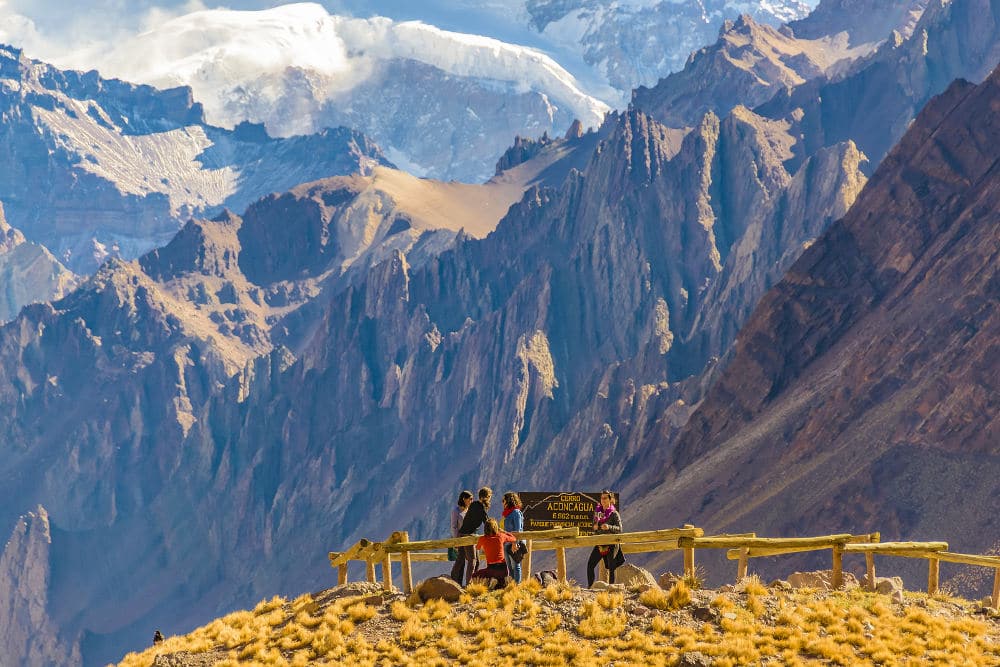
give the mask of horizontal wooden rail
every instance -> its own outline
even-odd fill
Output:
[[[346,551],[338,554],[335,558],[334,552],[330,552],[330,557],[331,567],[337,567],[346,563],[350,560],[356,560],[363,551],[372,544],[369,540],[363,539],[357,543]]]
[[[746,556],[750,558],[766,557],[808,552],[828,549],[837,544],[846,544],[877,542],[879,538],[879,532],[870,534],[854,535],[848,540],[843,542],[839,541],[792,547],[764,547],[748,548]],[[734,548],[727,551],[727,560],[738,560],[741,556],[741,549]]]
[[[1000,568],[1000,556],[971,555],[943,551],[934,553],[934,557],[941,561],[946,562],[977,566]]]
[[[901,554],[911,554],[917,557],[926,557],[927,553],[936,552],[947,550],[948,542],[882,542],[880,543],[858,544],[846,544],[843,549],[845,553],[868,553],[896,555]]]
[[[534,531],[525,534],[533,537],[533,550],[538,551],[566,548],[591,547],[600,545],[627,544],[633,544],[653,542],[666,542],[675,540],[685,537],[696,537],[703,533],[703,529],[695,528],[677,528],[660,530],[623,533],[610,533],[551,539],[539,539],[534,536],[539,535],[542,531]]]
[[[409,552],[411,561],[416,562],[448,562],[448,556],[446,552]],[[402,562],[403,557],[403,553],[390,553],[392,562]],[[330,552],[331,560],[335,557],[340,556],[342,552]]]
[[[770,538],[726,536],[692,537],[683,537],[679,539],[679,545],[683,548],[735,548],[739,549],[768,548],[795,548],[825,545],[827,549],[837,544],[844,544],[853,536],[849,534],[838,534],[816,537],[794,538]]]
[[[387,552],[398,553],[409,551],[416,551],[475,545],[480,536],[473,535],[464,537],[435,540],[418,541],[387,544],[384,547]],[[513,534],[520,539],[557,538],[571,538],[579,535],[579,528],[575,527],[555,529],[541,531],[526,531]]]

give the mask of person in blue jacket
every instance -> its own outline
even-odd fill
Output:
[[[524,530],[524,520],[521,501],[518,494],[514,492],[506,492],[503,497],[503,505],[504,531],[509,532],[520,532]],[[510,576],[519,584],[522,578],[521,560],[524,554],[523,550],[526,546],[523,541],[519,540],[517,542],[504,544],[504,552]],[[522,551],[516,555],[512,550],[516,548]]]

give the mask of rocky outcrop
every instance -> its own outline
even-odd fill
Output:
[[[845,73],[808,82],[756,108],[757,113],[773,119],[781,119],[790,124],[790,134],[802,137],[795,150],[798,156],[812,155],[818,148],[850,140],[876,165],[905,132],[910,122],[931,97],[943,91],[955,79],[962,78],[975,82],[982,81],[1000,60],[1000,0],[954,0],[929,3],[909,37],[899,34],[883,43],[875,53],[855,64]]]
[[[44,245],[75,272],[90,273],[110,255],[130,259],[167,242],[191,214],[215,214],[225,205],[239,211],[264,194],[323,177],[371,170],[375,165],[388,164],[377,147],[363,135],[342,128],[284,140],[272,139],[246,125],[231,132],[206,125],[189,89],[158,90],[100,78],[96,73],[66,72],[26,58],[18,49],[0,46],[0,110],[4,119],[0,136],[0,195],[11,223],[30,240]]]
[[[25,304],[58,299],[72,289],[77,283],[77,278],[57,261],[44,246],[28,242],[21,233],[7,223],[2,205],[0,203],[0,285],[4,286],[0,294],[0,323],[11,320]]]
[[[52,575],[50,553],[52,539],[48,515],[44,508],[40,507],[19,518],[0,556],[0,652],[6,665],[78,664],[80,660],[79,648],[73,643],[64,643],[58,639],[60,632],[49,613],[49,592]]]
[[[926,107],[899,144],[882,163],[850,211],[814,243],[761,302],[736,340],[732,360],[681,434],[670,464],[657,477],[656,486],[668,479],[671,498],[660,497],[653,507],[669,508],[676,496],[702,499],[681,513],[685,519],[736,531],[765,525],[778,534],[880,530],[884,539],[919,536],[947,539],[954,550],[973,553],[990,548],[997,506],[998,359],[995,342],[1000,331],[996,307],[1000,182],[997,171],[1000,128],[992,111],[1000,101],[1000,71],[978,86],[958,81]],[[971,513],[949,499],[960,491],[964,498],[976,498],[977,510]]]
[[[786,26],[799,38],[814,39],[846,31],[852,44],[860,44],[880,42],[890,38],[892,32],[897,31],[905,37],[911,34],[925,7],[929,4],[928,0],[821,0],[817,7],[806,17],[789,22]]]
[[[693,52],[683,69],[662,79],[654,86],[636,88],[631,101],[661,122],[674,127],[688,126],[709,110],[723,116],[738,104],[752,108],[769,100],[777,94],[812,79],[844,69],[850,62],[871,52],[875,45],[850,47],[846,36],[817,35],[812,39],[797,38],[788,32],[755,22],[750,16],[744,14],[733,20],[725,21],[716,42]]]
[[[503,172],[527,161],[539,154],[543,148],[552,142],[546,132],[536,140],[519,136],[515,136],[514,144],[501,156],[497,163],[495,174],[499,175]],[[581,134],[578,120],[574,126],[578,138]],[[571,137],[569,132],[567,138]]]

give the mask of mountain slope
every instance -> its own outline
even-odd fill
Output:
[[[369,170],[376,165],[389,165],[377,147],[362,135],[342,128],[284,140],[270,139],[261,127],[244,124],[230,131],[205,124],[201,106],[193,101],[189,88],[163,91],[102,78],[95,72],[84,73],[65,71],[25,58],[18,50],[4,47],[0,49],[0,104],[4,118],[0,140],[0,194],[11,224],[32,241],[43,244],[75,272],[89,273],[109,254],[131,259],[168,240],[191,215],[213,213],[226,206],[239,210],[262,195],[323,177]],[[39,191],[48,193],[44,200],[36,196]]]
[[[957,82],[927,106],[895,149],[887,156],[849,213],[812,245],[778,285],[766,295],[737,339],[732,360],[684,429],[666,467],[650,481],[649,510],[736,530],[764,526],[778,533],[882,530],[883,540],[938,535],[959,551],[977,552],[994,547],[998,491],[1000,412],[998,397],[1000,321],[997,309],[1000,249],[1000,128],[995,111],[1000,102],[1000,70],[979,85]],[[702,500],[679,509],[665,493]]]

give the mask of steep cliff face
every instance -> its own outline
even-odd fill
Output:
[[[38,507],[36,511],[27,513],[18,520],[0,555],[0,652],[5,664],[16,665],[75,664],[80,662],[80,652],[75,642],[59,641],[60,631],[48,613],[49,589],[52,576],[50,554],[51,534],[48,516],[44,508]]]
[[[201,109],[186,88],[163,91],[100,78],[96,72],[83,73],[63,71],[26,58],[16,49],[0,46],[0,198],[5,204],[10,222],[30,240],[44,245],[74,271],[88,274],[109,255],[130,259],[168,241],[190,215],[214,214],[224,206],[239,210],[262,195],[322,177],[358,172],[366,173],[377,164],[388,164],[377,147],[361,134],[341,129],[282,140],[270,139],[262,128],[244,124],[229,132],[204,123]]]
[[[77,278],[69,271],[43,246],[28,242],[21,233],[7,223],[2,204],[0,204],[0,285],[4,285],[0,297],[0,323],[8,321],[14,317],[23,305],[60,298],[77,284]]]
[[[882,530],[883,539],[944,537],[958,551],[977,552],[991,547],[995,539],[998,490],[998,337],[1000,326],[997,309],[1000,190],[1000,128],[995,111],[1000,101],[999,70],[978,86],[958,81],[925,108],[897,147],[887,156],[850,211],[805,252],[779,284],[767,294],[739,335],[730,363],[681,434],[650,507],[727,529],[767,526],[776,532]],[[679,509],[664,496],[664,491],[696,501]]]

